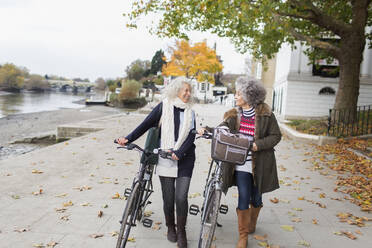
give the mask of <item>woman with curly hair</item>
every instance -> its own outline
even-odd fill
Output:
[[[160,140],[160,148],[172,150],[172,160],[159,158],[155,173],[159,175],[161,185],[163,202],[163,209],[168,230],[167,235],[167,239],[172,242],[177,242],[179,248],[187,248],[187,242],[186,231],[185,229],[188,211],[188,192],[195,161],[195,144],[194,146],[195,134],[191,131],[195,129],[195,114],[192,108],[192,86],[190,80],[184,77],[178,77],[169,84],[165,89],[162,102],[158,104],[139,126],[135,130],[125,137],[117,138],[118,143],[122,145],[135,141],[149,129],[160,125],[161,129]],[[176,204],[177,226],[177,231],[175,223],[175,206]]]
[[[223,177],[223,192],[227,193],[228,188],[234,185],[238,186],[238,206],[236,209],[238,219],[239,239],[237,246],[239,248],[246,248],[248,243],[248,234],[255,232],[256,225],[259,213],[263,205],[262,200],[262,194],[272,191],[279,188],[274,147],[278,144],[281,139],[281,133],[276,119],[269,106],[264,102],[266,95],[266,91],[262,84],[256,79],[245,77],[239,77],[236,81],[236,90],[235,99],[237,108],[233,108],[224,114],[224,121],[218,126],[224,126],[229,128],[230,132],[235,133],[242,133],[249,136],[252,140],[253,144],[246,161],[244,165],[235,165],[227,163],[222,163]],[[204,129],[198,131],[201,135],[204,131]]]

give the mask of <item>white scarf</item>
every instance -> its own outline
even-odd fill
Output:
[[[192,126],[192,111],[190,103],[185,103],[180,99],[177,96],[175,100],[169,101],[168,99],[164,99],[162,109],[161,124],[162,128],[161,135],[161,149],[169,149],[173,148],[174,150],[178,150],[186,139],[189,133]],[[174,106],[178,108],[184,109],[184,116],[182,126],[179,127],[180,133],[175,144],[174,129]]]

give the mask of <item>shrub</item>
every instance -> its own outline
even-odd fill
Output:
[[[119,99],[123,101],[126,100],[134,99],[138,97],[139,90],[140,90],[142,86],[138,81],[134,80],[126,80],[123,84],[121,91],[118,97]]]

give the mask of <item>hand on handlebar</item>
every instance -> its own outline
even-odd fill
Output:
[[[197,130],[197,132],[201,137],[204,133],[205,135],[206,130],[207,132],[206,128],[199,128],[201,129]]]
[[[127,139],[123,137],[120,137],[115,140],[119,145],[124,146],[128,143],[128,140]]]

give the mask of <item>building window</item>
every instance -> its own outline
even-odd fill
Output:
[[[210,83],[206,83],[207,85],[207,91],[209,91],[210,85]]]
[[[205,91],[205,83],[200,83],[201,85],[200,84],[201,89],[199,90],[204,91]]]
[[[334,78],[339,77],[339,63],[337,59],[333,59],[328,56],[321,50],[317,48],[314,48],[314,55],[316,59],[313,61],[313,65],[312,72],[313,76],[329,77]],[[339,41],[339,39],[322,39],[320,40],[325,41],[333,44],[338,45]]]
[[[323,88],[319,91],[319,95],[335,95],[335,90],[333,88],[329,87],[325,87]]]

